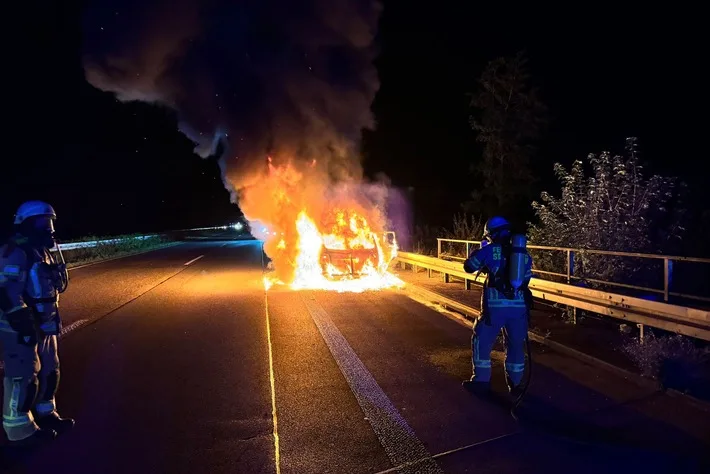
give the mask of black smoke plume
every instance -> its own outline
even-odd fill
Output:
[[[242,190],[267,169],[267,155],[277,164],[285,161],[312,166],[314,159],[322,175],[337,181],[359,179],[361,175],[357,144],[363,127],[372,127],[370,105],[378,86],[377,74],[372,62],[375,54],[373,44],[380,8],[375,0],[142,0],[98,0],[89,3],[84,19],[84,62],[87,79],[97,88],[114,92],[119,99],[158,102],[173,107],[179,113],[181,130],[196,143],[196,152],[205,157],[216,153],[218,141],[223,141],[221,164],[224,181],[236,203]]]

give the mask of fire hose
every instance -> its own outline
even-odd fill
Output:
[[[512,403],[510,411],[511,415],[515,421],[519,421],[517,416],[515,412],[520,405],[528,390],[531,381],[532,375],[532,364],[531,349],[530,342],[528,336],[525,339],[526,350],[528,362],[527,367],[527,372],[526,376],[524,380],[520,386],[521,388],[519,393]],[[507,331],[503,328],[503,330],[507,339]]]
[[[525,341],[527,358],[528,361],[527,366],[527,374],[524,381],[521,385],[521,391],[513,402],[510,413],[513,418],[518,421],[515,411],[518,408],[527,392],[532,378],[532,364],[531,347],[529,338],[526,333]],[[526,284],[524,291],[526,311],[527,326],[530,327],[531,312],[534,302],[532,294]]]

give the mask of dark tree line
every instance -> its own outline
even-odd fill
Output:
[[[470,95],[472,112],[470,122],[478,140],[482,145],[482,159],[471,167],[479,186],[471,193],[471,200],[464,204],[465,209],[476,214],[490,215],[494,214],[517,215],[520,208],[528,208],[536,178],[532,170],[531,161],[534,157],[537,143],[545,132],[548,122],[548,111],[536,88],[531,85],[525,54],[521,52],[512,57],[503,57],[493,60],[486,66],[479,79],[477,91]]]
[[[576,160],[568,170],[558,162],[553,168],[562,188],[558,192],[542,192],[540,202],[533,201],[540,173],[536,160],[544,161],[537,154],[537,146],[545,136],[550,120],[548,109],[532,82],[525,53],[521,52],[513,56],[497,58],[489,62],[478,79],[475,91],[470,94],[470,125],[481,147],[479,157],[472,166],[474,181],[471,198],[463,204],[464,209],[476,216],[505,215],[516,221],[530,217],[531,204],[537,221],[529,226],[530,236],[537,244],[581,248],[670,254],[691,251],[695,254],[705,254],[709,247],[698,237],[710,226],[710,215],[702,198],[690,199],[691,194],[703,194],[688,188],[676,178],[655,174],[647,177],[638,140],[634,138],[627,138],[625,153],[614,155],[607,151],[589,155],[586,160]]]

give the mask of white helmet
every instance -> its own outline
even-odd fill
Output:
[[[21,224],[30,217],[41,216],[48,217],[51,219],[56,219],[56,214],[52,206],[42,201],[28,201],[20,205],[15,215],[14,222],[15,226]]]

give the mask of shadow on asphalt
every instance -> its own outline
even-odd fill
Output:
[[[25,461],[26,461],[42,449],[42,446],[32,447],[13,447],[6,445],[0,446],[0,472],[10,472],[13,468],[16,473],[29,472],[25,469],[20,469]]]
[[[560,409],[539,396],[528,394],[516,412],[521,428],[527,433],[536,437],[546,437],[559,441],[588,447],[598,451],[600,455],[633,456],[639,460],[639,470],[644,462],[650,465],[660,458],[673,459],[678,469],[674,472],[709,472],[710,462],[702,457],[707,449],[706,445],[676,428],[656,420],[649,420],[625,405],[642,401],[641,399],[612,405],[602,409],[579,413],[571,413]],[[599,423],[600,412],[607,412],[609,418],[617,421],[605,426]],[[664,445],[658,443],[659,435],[665,440],[673,440]],[[647,400],[659,395],[660,391],[642,398]]]

